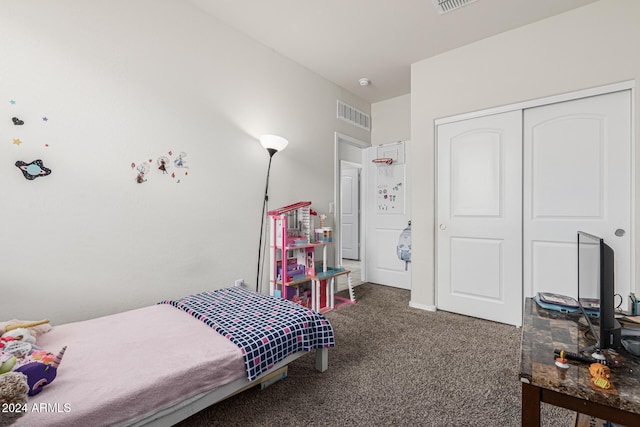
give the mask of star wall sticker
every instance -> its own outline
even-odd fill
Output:
[[[19,146],[22,142],[19,138],[15,138],[14,140],[13,138],[13,144]]]
[[[15,105],[16,103],[17,102],[13,99],[12,99],[8,102],[12,105]]]
[[[43,118],[42,116],[42,119],[45,123],[46,122],[49,120],[48,117],[44,116]]]

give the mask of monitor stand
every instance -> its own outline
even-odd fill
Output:
[[[596,344],[581,348],[579,350],[580,353],[591,352],[599,352],[599,350],[597,344]]]
[[[593,351],[591,355],[592,358],[599,361],[602,360],[606,360],[606,358],[602,353],[598,345],[596,344],[595,344],[581,349],[580,348],[579,352],[584,352]]]

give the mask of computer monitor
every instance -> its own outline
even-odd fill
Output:
[[[589,347],[598,350],[620,347],[621,342],[621,326],[615,317],[615,295],[614,250],[601,238],[579,230],[577,234],[578,268],[578,300],[580,308],[590,327],[595,343]]]

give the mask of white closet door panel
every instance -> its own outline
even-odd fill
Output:
[[[501,216],[501,195],[500,174],[502,170],[502,160],[501,131],[484,129],[471,132],[451,140],[451,160],[452,174],[451,178],[452,210],[452,216]]]
[[[499,302],[503,296],[502,264],[504,258],[503,249],[503,240],[499,239],[461,238],[451,238],[451,279],[451,293],[457,296],[493,300]],[[469,268],[468,260],[473,260],[473,268]]]
[[[602,237],[615,250],[616,266],[616,291],[625,297],[629,293],[631,277],[631,152],[630,91],[615,93],[565,102],[524,110],[524,248],[524,288],[526,297],[539,292],[554,292],[573,296],[577,296],[576,233],[580,230]],[[615,235],[617,229],[626,231],[623,236]]]
[[[437,205],[437,304],[440,309],[516,325],[521,324],[521,176],[522,127],[521,112],[517,111],[441,125],[437,129],[438,198]]]
[[[541,240],[529,242],[531,249],[531,256],[528,260],[530,264],[526,267],[536,272],[535,276],[536,282],[542,289],[548,289],[563,295],[575,295],[576,282],[577,278],[577,255],[576,242],[557,242],[549,240]]]
[[[532,192],[531,215],[533,219],[554,218],[577,218],[592,217],[601,218],[603,213],[603,187],[605,180],[603,174],[602,159],[605,148],[602,136],[606,124],[603,117],[586,116],[560,117],[538,124],[531,129],[531,141],[536,141],[531,147],[531,184]]]

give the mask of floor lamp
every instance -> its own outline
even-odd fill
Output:
[[[260,142],[269,154],[269,160],[266,178],[266,182],[261,219],[260,238],[259,237],[258,259],[256,285],[256,292],[260,292],[261,279],[262,251],[263,245],[262,241],[264,234],[264,226],[268,203],[268,190],[271,164],[273,156],[278,152],[282,151],[288,146],[288,140],[280,136],[268,134],[260,136]]]

